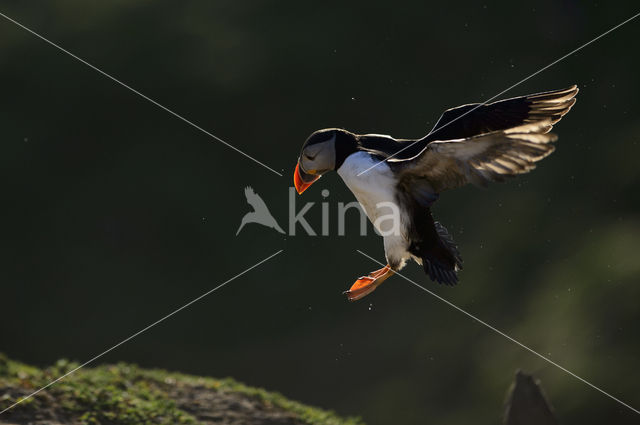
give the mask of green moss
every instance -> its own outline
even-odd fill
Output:
[[[163,370],[147,370],[131,364],[120,363],[92,368],[81,368],[43,391],[12,409],[16,414],[25,415],[37,411],[55,410],[56,416],[67,417],[84,424],[195,424],[199,423],[196,417],[181,409],[174,398],[181,391],[199,392],[204,390],[237,395],[259,401],[263,406],[288,412],[304,423],[312,425],[357,425],[362,423],[358,418],[339,418],[334,413],[307,406],[290,400],[279,394],[247,386],[229,378],[221,380],[168,372]],[[0,411],[17,401],[16,395],[25,396],[78,367],[77,363],[61,360],[51,367],[42,370],[9,359],[0,352]]]

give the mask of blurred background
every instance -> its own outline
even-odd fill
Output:
[[[99,360],[104,363],[120,361],[216,377],[230,376],[345,415],[361,415],[368,424],[497,424],[507,388],[517,367],[538,375],[563,424],[639,423],[633,412],[397,277],[363,300],[350,305],[341,293],[359,276],[379,267],[355,249],[385,261],[381,237],[359,237],[357,214],[348,215],[346,236],[307,237],[301,227],[293,237],[253,224],[234,236],[243,215],[250,210],[242,189],[250,184],[286,229],[292,173],[301,144],[313,130],[330,126],[414,138],[426,134],[444,109],[489,98],[638,12],[636,2],[543,1],[525,4],[510,1],[458,2],[308,2],[39,1],[38,5],[2,0],[1,11],[284,174],[277,176],[5,20],[0,18],[1,199],[0,244],[0,351],[25,362],[46,366],[61,357],[84,361],[280,249],[285,252]],[[433,214],[452,232],[466,262],[458,287],[433,285],[415,263],[404,269],[407,276],[635,407],[640,407],[638,322],[640,318],[640,124],[639,18],[508,92],[504,98],[579,84],[578,103],[555,129],[560,137],[557,151],[530,174],[484,190],[468,187],[442,195]],[[315,229],[321,228],[320,201],[330,202],[332,235],[337,235],[337,203],[355,199],[336,174],[329,174],[296,200],[298,210],[307,202],[316,202],[306,217]]]

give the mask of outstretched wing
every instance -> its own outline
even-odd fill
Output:
[[[493,181],[502,181],[506,178],[527,172],[535,168],[535,163],[554,151],[552,143],[558,138],[553,134],[548,133],[552,125],[551,121],[542,121],[512,128],[463,139],[432,142],[413,160],[389,163],[396,169],[400,176],[399,184],[407,191],[413,194],[415,199],[420,200],[427,192],[436,193],[471,183],[484,186]]]
[[[255,193],[252,187],[248,186],[245,189],[245,194],[248,204],[250,204],[256,212],[267,210],[268,211],[266,205],[260,196]]]
[[[396,139],[388,135],[370,134],[357,136],[359,149],[370,153],[380,158],[395,162],[411,160],[422,152],[429,143],[438,140],[449,140],[469,138],[486,133],[508,129],[530,123],[545,121],[549,122],[549,130],[569,111],[576,101],[575,97],[579,89],[574,85],[569,88],[507,99],[488,104],[475,103],[461,106],[445,111],[429,134],[421,139]]]
[[[576,101],[575,97],[578,92],[578,87],[574,85],[568,88],[507,99],[488,104],[475,103],[461,106],[447,110],[441,116],[431,132],[421,140],[426,141],[460,139],[474,136],[485,133],[502,130],[534,122],[547,120],[552,125],[558,122],[569,111]]]

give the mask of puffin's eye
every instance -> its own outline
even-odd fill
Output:
[[[305,153],[303,154],[305,158],[311,161],[314,160],[317,155],[317,154],[312,156],[307,154],[308,153]]]

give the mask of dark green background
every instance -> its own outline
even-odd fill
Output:
[[[33,2],[1,1],[0,10],[286,175],[276,176],[7,21],[0,18],[1,205],[0,238],[0,351],[28,363],[49,364],[61,357],[86,360],[281,248],[282,254],[106,356],[100,362],[126,361],[198,374],[233,377],[342,414],[362,415],[369,424],[497,424],[505,392],[517,367],[540,376],[563,424],[638,423],[638,415],[397,277],[361,302],[349,304],[341,294],[358,276],[378,266],[354,250],[358,249],[383,260],[382,238],[358,236],[356,214],[350,217],[347,237],[286,237],[255,224],[234,235],[247,206],[242,189],[249,184],[263,197],[282,226],[286,225],[288,192],[299,147],[312,130],[329,126],[408,137],[423,136],[446,107],[485,100],[638,12],[636,2],[511,2],[307,2],[83,1]],[[635,407],[640,408],[639,342],[640,258],[640,122],[639,18],[512,90],[505,97],[579,84],[578,103],[555,130],[560,136],[557,151],[530,174],[485,191],[470,187],[443,194],[433,213],[452,231],[466,262],[458,287],[437,287],[412,263],[406,275]],[[296,200],[322,202],[321,189],[330,189],[333,235],[336,230],[337,202],[354,200],[336,174],[330,174]],[[320,206],[314,205],[308,221],[320,229]]]

